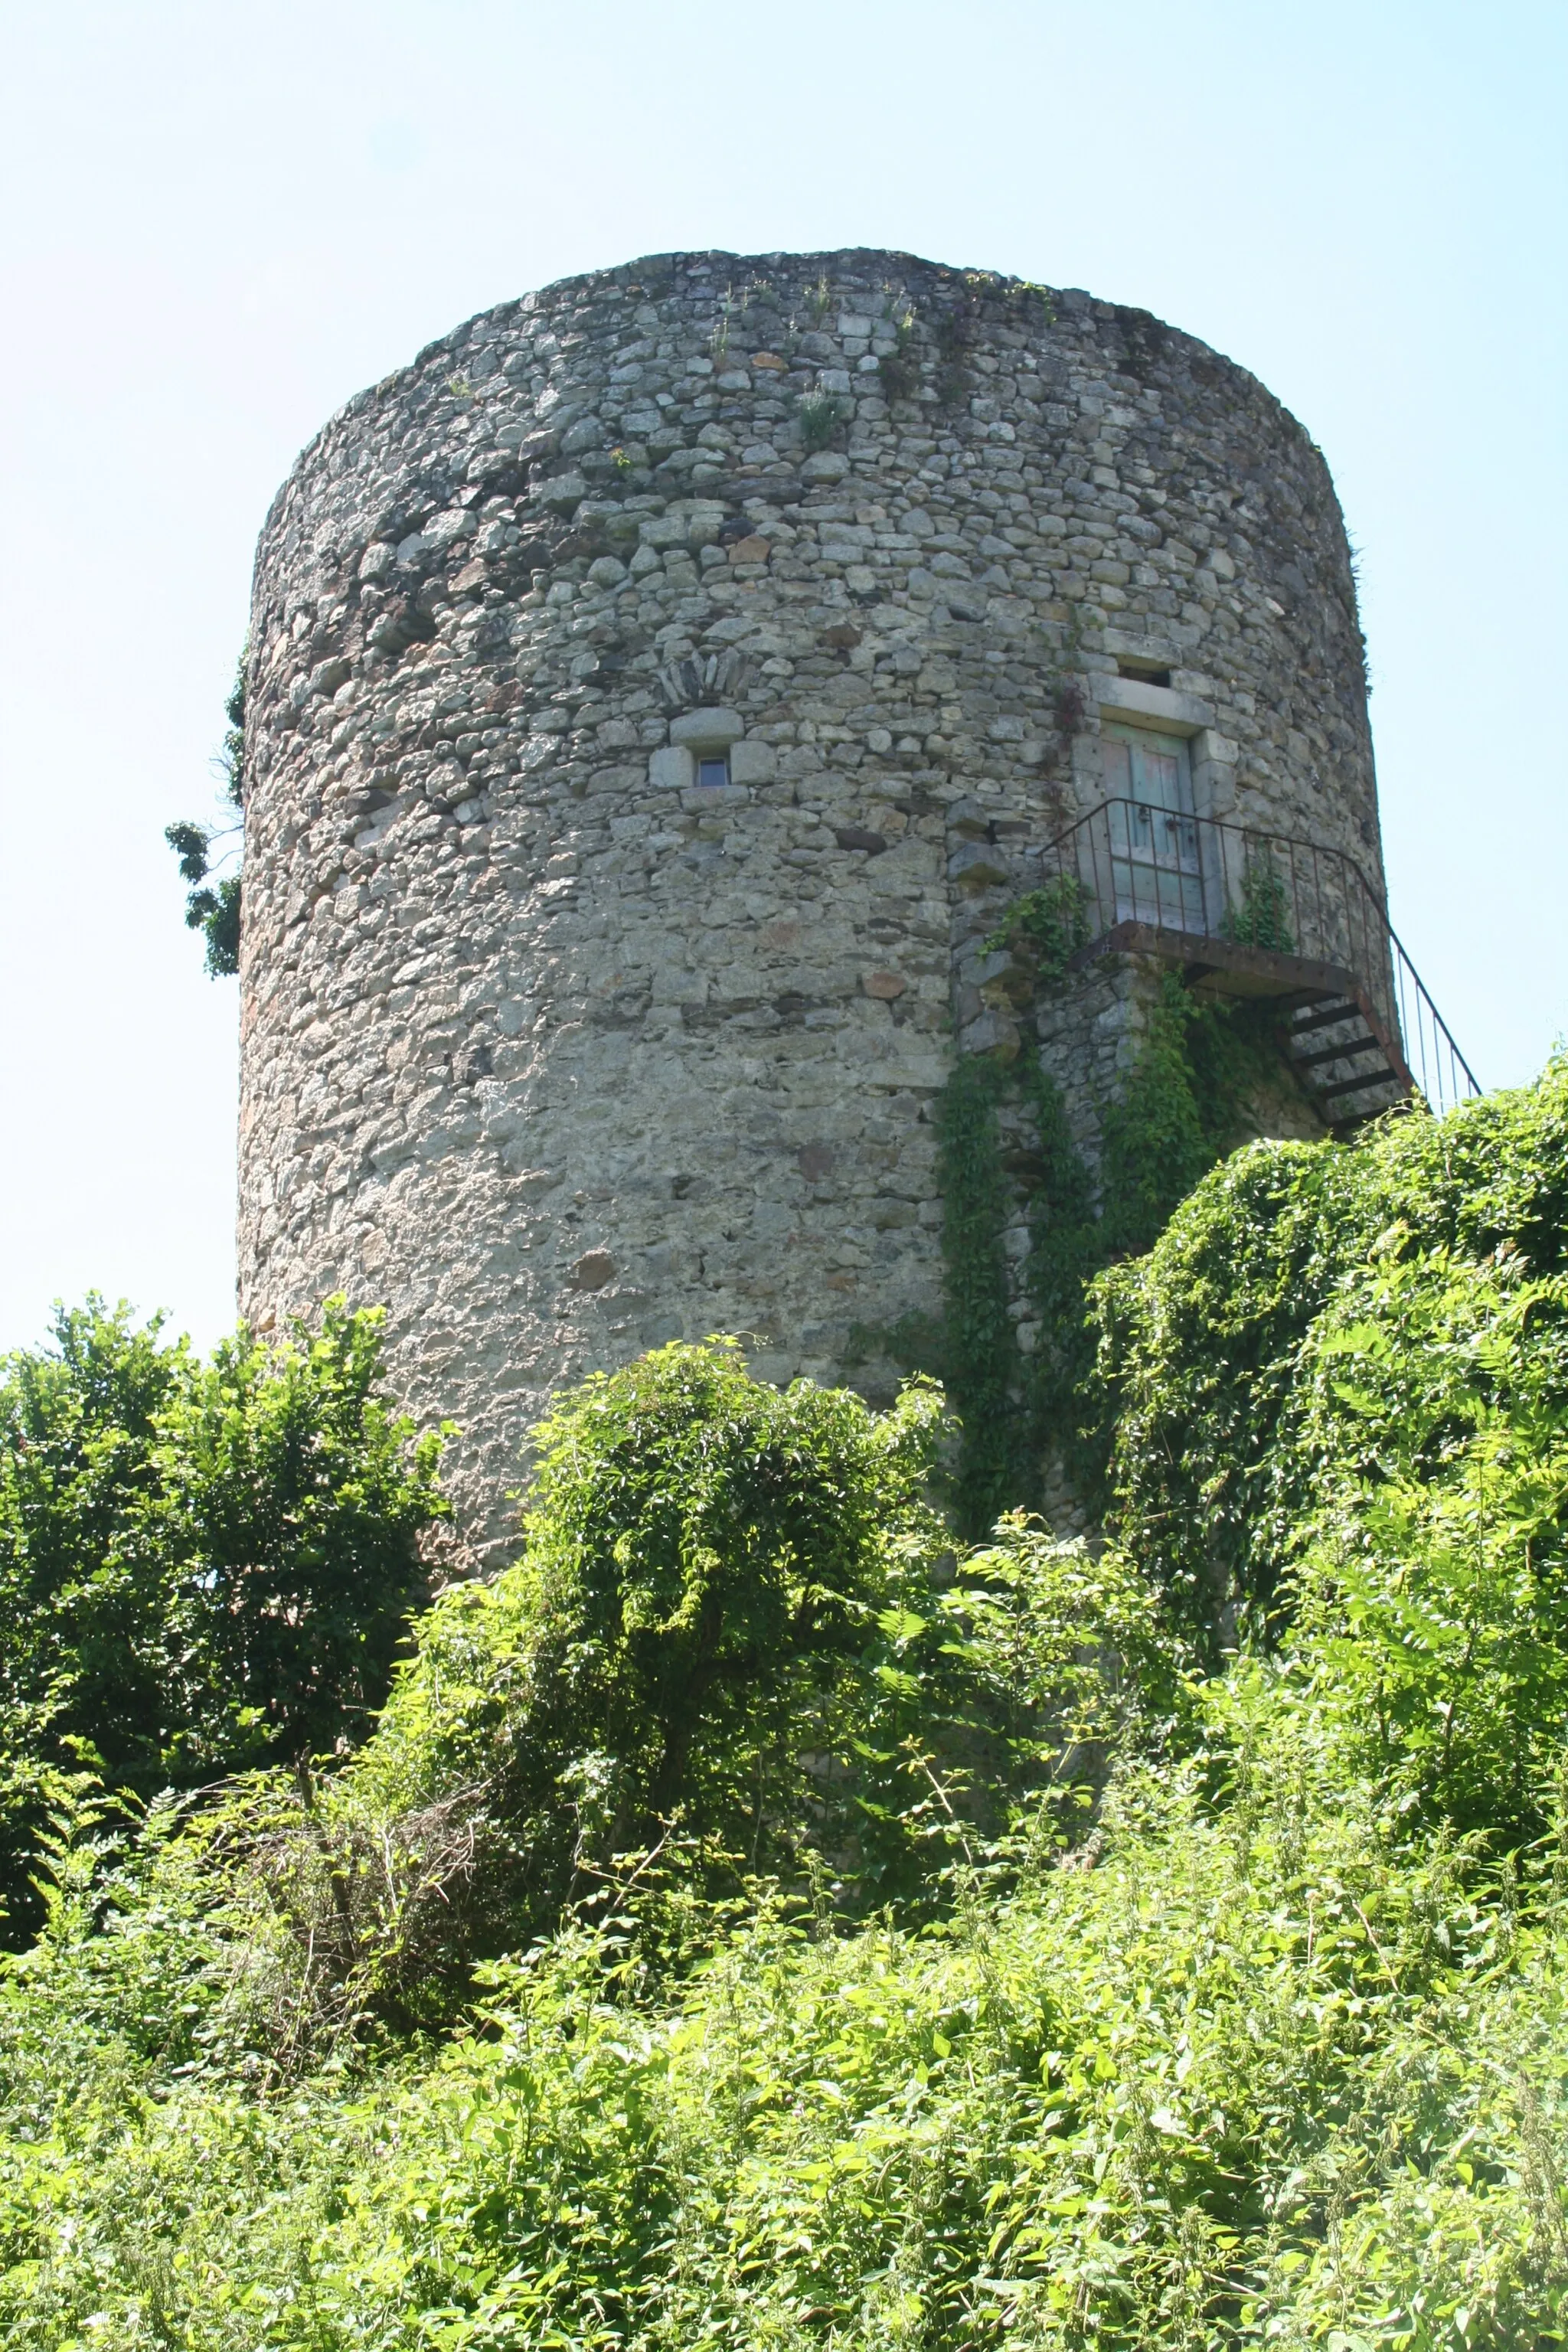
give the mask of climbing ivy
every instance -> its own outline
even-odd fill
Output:
[[[941,1374],[961,1423],[962,1444],[952,1495],[958,1523],[965,1532],[984,1530],[1018,1497],[1026,1469],[1021,1441],[1022,1357],[1011,1314],[1005,1240],[1011,1202],[1000,1143],[998,1105],[1011,1080],[1004,1066],[985,1057],[961,1057],[940,1098],[938,1116],[938,1176],[942,1202],[943,1318],[939,1347]]]
[[[1079,1495],[1091,1501],[1100,1494],[1111,1430],[1083,1427],[1082,1386],[1094,1357],[1085,1303],[1085,1286],[1108,1265],[1150,1249],[1178,1204],[1240,1136],[1246,1098],[1278,1068],[1266,1004],[1206,1002],[1166,974],[1122,1091],[1102,1112],[1099,1187],[1073,1141],[1061,1093],[1031,1053],[1011,1068],[977,1055],[961,1058],[938,1104],[938,1177],[942,1198],[943,1313],[940,1328],[905,1327],[890,1342],[942,1380],[963,1431],[951,1499],[962,1532],[984,1532],[1005,1507],[1037,1506],[1043,1463],[1054,1454]],[[1025,1355],[1011,1308],[1005,1235],[1021,1202],[1030,1235],[1022,1286],[1037,1334],[1032,1354]],[[1000,1113],[1009,1104],[1023,1111],[1033,1147],[1008,1154]],[[1044,910],[1070,937],[1071,908]]]
[[[1020,1073],[1020,1092],[1033,1121],[1037,1144],[1027,1210],[1031,1246],[1025,1265],[1026,1292],[1038,1336],[1028,1367],[1030,1473],[1036,1480],[1047,1450],[1055,1450],[1074,1486],[1083,1492],[1095,1483],[1098,1465],[1084,1454],[1078,1393],[1093,1360],[1094,1348],[1085,1312],[1085,1285],[1105,1262],[1092,1176],[1072,1137],[1060,1089],[1031,1054]],[[1026,1504],[1035,1498],[1026,1485],[1019,1496]]]
[[[1200,1093],[1193,1050],[1194,1030],[1204,1015],[1180,981],[1166,974],[1120,1099],[1107,1107],[1101,1125],[1101,1261],[1141,1253],[1152,1245],[1173,1208],[1217,1157]]]

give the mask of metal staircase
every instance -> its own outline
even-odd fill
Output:
[[[1040,881],[1058,887],[1062,907],[1086,936],[1070,962],[1080,969],[1109,953],[1139,953],[1176,966],[1201,992],[1274,1001],[1285,1058],[1328,1127],[1342,1134],[1400,1103],[1419,1098],[1439,1113],[1482,1091],[1389,922],[1385,907],[1354,860],[1335,849],[1214,819],[1179,814],[1113,799],[1088,813],[1039,853]]]

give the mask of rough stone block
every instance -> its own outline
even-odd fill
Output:
[[[721,706],[686,712],[671,720],[669,731],[672,744],[700,746],[704,749],[723,749],[736,742],[744,734],[744,721],[737,711]]]
[[[986,1055],[1003,1062],[1010,1062],[1016,1057],[1022,1040],[1017,1024],[1005,1013],[994,1008],[988,1008],[963,1027],[958,1041],[960,1053],[968,1055]]]
[[[952,851],[948,860],[949,877],[955,883],[968,889],[999,886],[1010,879],[1009,865],[1001,852],[991,845],[977,841],[963,841]]]
[[[758,784],[772,782],[777,773],[778,755],[773,746],[759,740],[743,739],[730,744],[730,765],[731,781],[737,784]]]
[[[648,766],[649,782],[656,787],[683,791],[689,789],[695,782],[695,761],[692,752],[683,745],[670,745],[656,750],[650,756]]]

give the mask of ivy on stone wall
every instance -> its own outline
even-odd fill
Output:
[[[1061,1091],[1031,1054],[1019,1076],[1020,1092],[1034,1124],[1036,1150],[1027,1210],[1031,1244],[1025,1265],[1026,1295],[1037,1336],[1029,1365],[1029,1469],[1036,1483],[1047,1451],[1054,1451],[1079,1491],[1096,1483],[1097,1465],[1084,1454],[1078,1393],[1092,1362],[1093,1346],[1085,1314],[1085,1285],[1105,1262],[1093,1178],[1073,1139]]]
[[[1121,1095],[1103,1110],[1099,1187],[1072,1139],[1061,1094],[1032,1052],[1010,1068],[984,1056],[962,1057],[939,1100],[938,1179],[942,1198],[943,1315],[940,1330],[901,1334],[910,1358],[942,1377],[963,1431],[952,1493],[956,1520],[964,1534],[983,1533],[1006,1507],[1037,1506],[1045,1461],[1055,1454],[1077,1492],[1092,1502],[1102,1476],[1110,1431],[1084,1428],[1080,1391],[1094,1352],[1084,1306],[1086,1285],[1110,1263],[1147,1251],[1179,1202],[1240,1136],[1246,1100],[1279,1068],[1267,1004],[1205,1002],[1167,973]],[[1021,1207],[1029,1232],[1021,1287],[1036,1345],[1026,1355],[1013,1313],[1005,1237]],[[1002,1110],[1017,1107],[1032,1139],[1010,1155],[1004,1143]]]
[[[985,1529],[1017,1497],[1027,1469],[1019,1441],[1023,1360],[1012,1316],[1005,1237],[1013,1204],[1001,1150],[998,1108],[1010,1080],[1005,1066],[984,1056],[961,1057],[939,1100],[937,1171],[942,1203],[943,1316],[940,1344],[941,1373],[963,1430],[952,1498],[959,1524],[964,1531]]]

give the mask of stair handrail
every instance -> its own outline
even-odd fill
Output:
[[[1071,871],[1084,887],[1085,843],[1089,846],[1089,895],[1104,921],[1098,940],[1122,920],[1153,919],[1154,928],[1194,937],[1225,938],[1237,919],[1236,883],[1252,898],[1252,928],[1278,935],[1237,942],[1310,956],[1309,937],[1319,952],[1314,959],[1350,971],[1364,984],[1402,1045],[1414,1085],[1438,1113],[1483,1091],[1391,921],[1384,898],[1350,852],[1297,835],[1217,817],[1165,811],[1114,795],[1081,814],[1039,849],[1040,862],[1054,858],[1060,876]],[[1208,918],[1215,889],[1224,893],[1226,910],[1217,930]],[[1336,895],[1344,918],[1342,927],[1323,915]],[[1337,894],[1323,890],[1325,868],[1340,877]],[[1196,908],[1204,929],[1195,931],[1186,919]],[[1156,840],[1156,823],[1165,829],[1163,845]],[[1129,917],[1116,912],[1122,902],[1132,907]]]

